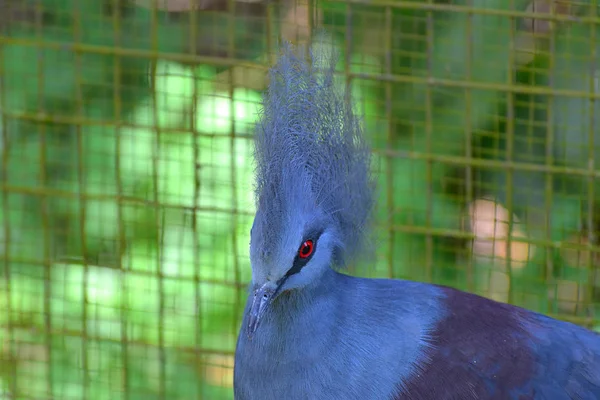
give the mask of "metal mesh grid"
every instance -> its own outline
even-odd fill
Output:
[[[231,398],[233,353],[250,270],[247,254],[249,228],[253,216],[251,141],[256,111],[268,66],[274,61],[280,36],[298,43],[311,41],[312,26],[325,26],[334,36],[343,57],[339,77],[350,83],[373,146],[379,189],[376,226],[378,251],[375,265],[356,266],[354,273],[422,280],[450,285],[592,327],[599,327],[600,274],[598,270],[595,111],[597,107],[597,1],[511,0],[360,1],[356,0],[255,1],[187,0],[0,0],[0,142],[2,182],[0,201],[2,272],[0,279],[0,394],[2,398],[43,399]]]

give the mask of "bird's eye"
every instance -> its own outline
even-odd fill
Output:
[[[306,240],[300,247],[298,252],[298,256],[301,258],[305,259],[311,256],[314,250],[314,244],[312,240]]]

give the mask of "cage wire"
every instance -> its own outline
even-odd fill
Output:
[[[0,338],[0,399],[232,399],[233,354],[251,272],[247,252],[254,207],[252,196],[252,134],[268,68],[275,60],[280,39],[313,44],[313,27],[326,27],[341,55],[338,67],[340,84],[348,83],[372,144],[379,193],[376,210],[377,258],[372,265],[356,265],[351,273],[428,281],[455,287],[600,330],[600,259],[597,234],[599,228],[596,156],[598,152],[598,1],[538,0],[380,0],[365,2],[358,0],[0,0],[1,219]]]

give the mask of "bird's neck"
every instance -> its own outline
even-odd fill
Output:
[[[270,362],[275,359],[285,359],[291,362],[301,359],[305,360],[310,356],[307,351],[313,352],[318,355],[320,349],[327,345],[321,340],[332,336],[327,334],[335,328],[335,312],[339,309],[340,297],[340,291],[332,288],[340,287],[338,280],[342,280],[342,275],[332,270],[325,273],[319,284],[288,293],[283,293],[273,302],[272,306],[251,339],[244,338],[246,350],[259,353],[261,358],[263,357]],[[305,341],[311,339],[311,349],[309,350],[297,344]]]

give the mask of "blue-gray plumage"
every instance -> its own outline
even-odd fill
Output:
[[[354,278],[340,272],[350,261],[354,262],[365,252],[365,231],[369,226],[373,197],[369,149],[362,136],[361,125],[349,104],[347,93],[341,93],[333,82],[334,57],[312,53],[313,64],[287,46],[270,75],[270,84],[263,103],[264,112],[257,126],[255,148],[257,210],[251,234],[250,253],[253,279],[236,350],[234,384],[236,400],[324,399],[328,400],[379,399],[600,399],[600,336],[581,327],[446,287],[408,281]],[[315,68],[315,59],[329,66],[324,70]]]

